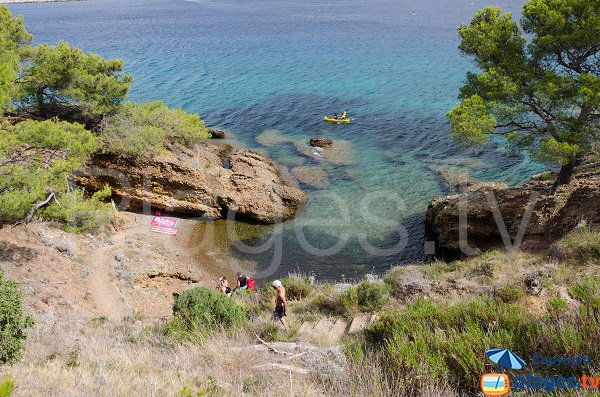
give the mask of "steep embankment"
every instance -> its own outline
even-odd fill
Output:
[[[514,187],[508,187],[504,184],[486,183],[472,183],[467,185],[465,193],[434,199],[428,207],[426,220],[428,228],[443,254],[452,256],[461,252],[460,241],[461,214],[466,227],[466,243],[473,249],[485,250],[503,245],[502,230],[502,223],[495,219],[501,217],[512,242],[522,229],[526,246],[533,247],[544,246],[566,234],[579,224],[600,225],[600,163],[593,163],[578,168],[572,182],[553,191],[553,179],[551,175],[534,177],[529,183]]]
[[[80,174],[77,180],[79,184],[93,191],[99,190],[106,182],[112,187],[115,198],[119,200],[121,209],[139,210],[145,204],[177,213],[213,219],[224,217],[231,210],[240,218],[262,223],[272,223],[294,217],[307,200],[307,195],[288,178],[284,176],[276,164],[264,156],[247,149],[234,150],[230,145],[207,143],[186,147],[177,145],[155,157],[132,157],[98,154]]]

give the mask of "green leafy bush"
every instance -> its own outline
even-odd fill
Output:
[[[42,201],[53,191],[59,198],[68,191],[68,177],[86,162],[97,147],[97,141],[93,133],[86,130],[82,125],[50,120],[42,121],[28,120],[14,125],[4,123],[0,125],[0,224],[22,220],[38,201]]]
[[[586,280],[571,287],[569,290],[570,295],[581,302],[586,304],[590,306],[595,309],[600,310],[600,277],[596,276],[592,276]]]
[[[332,287],[324,288],[317,294],[312,302],[319,312],[328,315],[352,316],[358,309],[358,302],[357,287],[351,287],[347,290],[343,292]]]
[[[404,298],[404,293],[405,291],[403,287],[404,283],[403,270],[400,268],[394,268],[389,271],[383,278],[384,283],[389,287],[391,294],[395,297],[400,299]]]
[[[91,198],[87,199],[84,195],[84,190],[78,189],[61,195],[60,206],[54,203],[42,211],[40,214],[43,218],[57,221],[61,223],[66,231],[77,233],[86,232],[94,232],[99,230],[109,222],[113,215],[111,206],[101,201],[111,196],[111,189],[107,184],[103,189],[93,194]]]
[[[12,106],[12,98],[15,93],[16,86],[15,82],[18,76],[20,65],[20,61],[24,51],[29,47],[32,37],[26,30],[24,26],[22,17],[12,17],[11,13],[6,5],[0,5],[0,47],[2,50],[0,54],[0,116],[8,109]]]
[[[357,298],[358,304],[364,311],[376,311],[381,309],[385,304],[388,290],[385,284],[366,281],[364,281],[357,287]]]
[[[317,293],[313,301],[312,302],[318,311],[319,312],[328,315],[343,315],[345,311],[344,307],[341,301],[341,293],[332,288],[326,288],[321,291]]]
[[[299,300],[305,298],[310,295],[313,290],[313,285],[310,284],[308,277],[301,275],[295,274],[281,280],[283,285],[286,290],[286,298],[290,300]]]
[[[585,263],[593,261],[600,262],[600,232],[587,230],[575,231],[567,235],[553,246],[552,253],[556,256],[563,259],[571,259],[576,261],[579,263]]]
[[[19,80],[21,106],[25,106],[42,116],[50,118],[56,116],[70,118],[77,118],[98,117],[106,113],[114,112],[118,106],[127,96],[132,80],[131,76],[122,72],[123,68],[123,60],[106,60],[95,54],[87,54],[63,41],[55,46],[45,44],[29,49],[25,67]]]
[[[496,291],[496,295],[502,302],[509,303],[514,303],[521,299],[526,293],[524,288],[522,287],[511,285],[506,285]]]
[[[11,397],[12,394],[14,390],[14,384],[12,380],[8,379],[0,383],[0,397]]]
[[[355,312],[358,306],[358,291],[356,287],[352,286],[345,292],[341,296],[340,301],[343,307],[344,312],[349,314]]]
[[[176,143],[190,144],[209,137],[209,134],[198,114],[189,114],[179,109],[170,109],[161,102],[150,102],[152,103],[140,104],[132,103],[123,105],[117,113],[106,118],[103,124],[101,137],[104,143],[103,151],[125,155],[157,155],[170,143]]]
[[[219,328],[228,329],[240,325],[246,318],[246,314],[240,305],[234,300],[215,290],[202,287],[196,287],[184,292],[175,298],[175,302],[173,308],[174,317],[168,325],[167,328],[174,333],[178,333],[182,336],[196,336],[208,335]]]
[[[548,302],[548,311],[552,314],[556,315],[557,316],[563,314],[568,308],[568,303],[563,299],[559,297],[551,298]]]
[[[16,281],[6,278],[0,271],[0,364],[7,363],[12,363],[16,361],[20,358],[23,347],[23,342],[26,337],[25,330],[34,323],[31,318],[22,314],[22,298],[19,289],[19,285]]]

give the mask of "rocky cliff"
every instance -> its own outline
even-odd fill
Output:
[[[488,183],[469,183],[462,193],[442,198],[433,199],[428,208],[426,218],[427,228],[431,238],[435,239],[441,256],[454,257],[467,253],[461,248],[459,231],[461,207],[466,221],[466,241],[473,252],[503,246],[506,239],[502,239],[503,222],[512,244],[522,228],[524,240],[525,245],[533,246],[544,245],[557,239],[580,224],[595,227],[600,227],[600,163],[586,165],[578,168],[572,182],[568,185],[560,187],[553,193],[553,179],[551,175],[534,177],[529,183],[514,187],[509,187],[504,184]],[[524,216],[529,217],[528,222],[523,222]]]
[[[111,154],[97,154],[77,178],[77,183],[91,191],[96,191],[108,183],[112,188],[115,200],[122,209],[141,210],[144,204],[176,213],[215,219],[225,217],[229,211],[235,211],[237,219],[243,219],[261,223],[272,223],[294,217],[307,200],[307,195],[289,179],[285,177],[277,166],[266,157],[247,149],[234,150],[229,145],[208,143],[187,147],[177,146],[163,152],[160,156],[152,157],[141,156],[133,158],[115,156]]]

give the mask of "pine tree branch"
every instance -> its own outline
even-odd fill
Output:
[[[27,224],[31,222],[36,211],[41,208],[47,206],[53,199],[59,206],[61,205],[56,196],[55,192],[50,192],[45,200],[36,202],[36,203],[29,212],[27,216],[23,220],[19,222],[12,226],[17,226],[21,224]]]

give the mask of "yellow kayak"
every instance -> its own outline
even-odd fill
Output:
[[[350,123],[351,120],[349,118],[341,119],[338,118],[338,119],[331,117],[326,116],[322,119],[326,122],[343,123]]]

